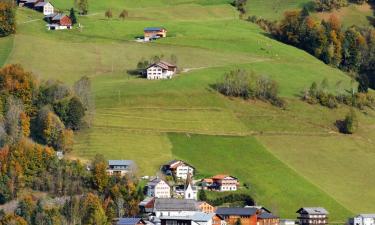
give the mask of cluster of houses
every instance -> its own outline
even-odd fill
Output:
[[[71,29],[72,27],[72,21],[70,17],[62,13],[55,12],[54,6],[49,2],[48,1],[40,0],[18,0],[18,5],[21,7],[26,7],[43,13],[45,21],[49,24],[46,25],[48,30],[54,30]]]
[[[195,168],[184,161],[178,160],[174,160],[167,163],[160,168],[166,177],[171,177],[176,181],[183,181],[183,185],[175,185],[171,186],[168,181],[157,177],[150,179],[146,186],[147,190],[147,196],[143,201],[139,203],[139,208],[141,213],[138,218],[119,218],[113,222],[117,225],[222,225],[310,225],[327,225],[329,212],[325,209],[321,207],[303,207],[295,212],[299,215],[294,219],[281,219],[266,208],[261,206],[229,207],[216,207],[204,201],[199,201],[197,196],[198,188],[194,183],[192,178],[194,175]],[[201,189],[205,190],[220,191],[225,192],[238,190],[239,184],[238,179],[232,176],[221,174],[198,181]],[[132,172],[136,166],[133,160],[109,160],[107,172],[111,175],[118,175],[122,176]],[[353,218],[349,219],[347,225],[375,225],[375,214],[361,214]]]

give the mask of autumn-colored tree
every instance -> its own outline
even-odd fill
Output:
[[[33,213],[36,207],[36,203],[35,202],[30,195],[28,195],[25,197],[20,201],[19,202],[16,211],[15,209],[15,214],[23,218],[27,221],[28,224],[31,224]]]
[[[124,9],[124,11],[123,9],[119,15],[119,18],[123,20],[128,17],[128,11]]]
[[[24,70],[21,65],[17,64],[12,64],[4,67],[0,69],[0,87],[1,93],[7,95],[11,95],[16,98],[21,100],[24,105],[26,114],[31,114],[32,112],[33,93],[37,88],[37,81],[31,73]]]
[[[13,6],[11,1],[1,1],[0,4],[0,37],[2,37],[7,36],[16,32],[16,25],[15,10]]]
[[[105,17],[109,18],[108,19],[113,17],[112,9],[108,9],[105,13]]]
[[[92,193],[88,193],[82,200],[80,206],[81,204],[81,224],[84,225],[104,225],[108,224],[107,222],[107,218],[101,202],[97,195],[96,195]]]
[[[97,154],[94,159],[92,164],[93,172],[93,182],[94,186],[99,192],[103,192],[106,187],[108,183],[109,177],[108,177],[106,169],[107,169],[107,164],[103,156],[98,154]]]
[[[26,113],[22,112],[20,114],[20,120],[22,133],[24,137],[28,137],[30,134],[30,118]]]
[[[0,220],[0,224],[7,225],[28,225],[27,221],[21,217],[14,214],[8,214],[6,215]]]

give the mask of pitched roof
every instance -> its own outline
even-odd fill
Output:
[[[265,212],[261,213],[258,217],[258,218],[263,219],[273,219],[280,218],[276,216],[271,213]]]
[[[162,199],[155,199],[154,210],[157,211],[196,211],[197,209],[195,204],[195,200],[187,199],[174,199],[168,198]]]
[[[189,220],[197,222],[207,222],[211,220],[215,215],[215,213],[211,213],[209,214],[202,212],[197,212],[192,215],[173,216],[164,216],[164,215],[159,218],[162,220]]]
[[[375,214],[359,214],[357,217],[371,218],[375,218]]]
[[[50,2],[40,2],[36,4],[35,7],[42,7],[49,3]]]
[[[329,213],[325,208],[319,207],[304,207],[302,208],[301,208],[296,212],[299,213],[316,214],[318,215],[323,214],[329,214]]]
[[[224,215],[230,215],[247,216],[251,216],[256,214],[257,210],[256,208],[233,208],[221,207],[216,210],[216,214],[223,216]]]
[[[130,160],[108,160],[108,165],[125,166],[129,166],[134,165],[134,161]]]
[[[119,218],[118,223],[117,221],[116,225],[135,225],[139,223],[140,223],[140,222],[145,224],[145,222],[140,218]]]
[[[52,20],[59,20],[65,16],[65,15],[61,13],[58,13],[53,16]]]
[[[147,185],[150,186],[154,186],[161,182],[162,181],[163,181],[167,184],[165,181],[159,178],[156,178],[154,179],[150,181],[149,181]]]
[[[214,176],[213,175],[212,179],[219,180],[226,179],[224,178],[230,177],[234,179],[238,179],[237,178],[226,174],[219,174]]]
[[[143,31],[158,31],[167,30],[165,28],[161,27],[147,27],[143,29],[145,30]]]

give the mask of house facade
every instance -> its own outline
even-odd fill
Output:
[[[193,216],[198,210],[195,204],[195,200],[185,199],[162,198],[157,198],[156,200],[155,198],[154,208],[153,212],[157,220],[164,216],[175,217],[184,217]]]
[[[147,184],[147,196],[151,197],[160,198],[170,198],[171,196],[171,189],[169,185],[163,180],[159,178],[156,178],[152,180]]]
[[[187,179],[189,173],[192,177],[194,174],[194,168],[186,163],[180,160],[173,160],[163,166],[163,172],[167,174],[168,175],[173,175],[177,178],[182,179]]]
[[[213,206],[204,201],[198,201],[200,202],[196,202],[196,205],[199,211],[201,211],[205,213],[214,213],[216,210],[217,209]]]
[[[167,35],[167,30],[165,28],[161,27],[146,27],[148,28],[144,28],[144,39],[147,40],[161,38],[165,38]]]
[[[298,220],[298,224],[301,225],[324,225],[328,224],[328,214],[329,214],[327,210],[321,207],[306,207],[304,208],[300,208],[296,213],[300,214],[299,215],[297,218]]]
[[[216,213],[218,215],[223,218],[228,225],[235,225],[239,219],[240,223],[241,221],[241,225],[257,225],[257,217],[258,209],[254,208],[228,208],[225,207],[221,208],[217,208]]]
[[[107,171],[108,175],[116,175],[123,176],[130,172],[133,172],[134,168],[135,170],[135,165],[134,161],[130,160],[108,160],[108,166]]]
[[[177,67],[176,66],[171,64],[164,61],[160,61],[160,62],[152,64],[148,67],[147,67],[146,71],[147,79],[151,80],[160,79],[171,79],[176,72],[177,71]]]
[[[52,14],[54,13],[54,9],[53,5],[49,2],[40,2],[36,4],[35,7],[36,10],[42,12],[45,16],[48,15]]]
[[[349,225],[375,225],[375,214],[361,214],[354,217],[349,220]]]
[[[54,13],[52,14],[46,15],[45,18],[48,23],[47,26],[46,24],[48,30],[59,30],[68,29],[72,29],[72,22],[69,16],[59,13]]]
[[[223,174],[219,174],[211,178],[207,178],[202,180],[201,182],[202,186],[203,189],[207,190],[215,190],[223,192],[226,191],[236,191],[238,188],[239,184],[238,179],[232,176],[227,175]]]

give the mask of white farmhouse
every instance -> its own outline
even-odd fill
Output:
[[[46,16],[47,15],[53,14],[54,13],[54,9],[53,5],[49,2],[40,2],[35,5],[35,9],[41,12]]]
[[[173,160],[163,166],[163,171],[168,175],[173,175],[178,178],[183,179],[187,179],[189,173],[192,177],[194,173],[194,168],[186,163],[180,160]]]
[[[158,79],[171,79],[176,72],[177,71],[177,67],[176,66],[171,64],[164,61],[160,61],[160,62],[152,64],[146,69],[147,79],[153,80]]]
[[[159,178],[156,178],[154,179],[148,183],[147,188],[147,194],[149,197],[164,198],[170,198],[171,196],[171,189],[169,185],[163,180]]]
[[[375,225],[375,214],[360,214],[351,219],[349,222],[350,225]]]

